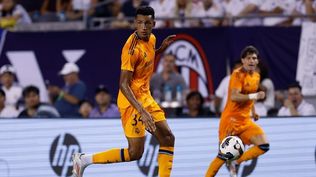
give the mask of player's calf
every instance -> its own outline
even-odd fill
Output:
[[[244,161],[250,160],[256,158],[261,155],[267,152],[270,148],[269,144],[267,142],[266,144],[262,144],[260,145],[254,146],[249,149],[238,159],[236,160],[237,164],[239,164]]]
[[[167,135],[160,137],[160,141],[159,139],[160,145],[158,158],[159,170],[159,176],[162,177],[169,177],[171,173],[173,163],[173,159],[174,149],[175,138],[171,131],[168,131]]]

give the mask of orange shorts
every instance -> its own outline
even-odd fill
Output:
[[[146,129],[145,131],[145,126],[141,120],[140,115],[136,109],[132,106],[123,109],[119,109],[121,116],[122,125],[126,137],[135,138],[140,137],[144,137],[145,135]],[[164,111],[163,111],[157,103],[153,103],[153,104],[145,108],[151,115],[153,118],[155,123],[156,122],[166,120]]]
[[[249,118],[248,120],[233,122],[235,121],[228,121],[228,119],[221,119],[220,123],[219,132],[219,138],[220,142],[226,137],[231,135],[233,136],[237,136],[242,140],[244,144],[248,145],[252,144],[250,140],[253,136],[259,135],[263,135],[265,134],[262,128],[254,122]]]

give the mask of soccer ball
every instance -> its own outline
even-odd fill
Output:
[[[220,154],[222,156],[227,160],[234,160],[239,158],[243,153],[245,149],[244,145],[242,141],[239,137],[235,136],[228,136],[222,141],[219,148]]]

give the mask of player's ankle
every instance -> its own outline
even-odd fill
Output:
[[[93,155],[91,154],[85,154],[81,156],[81,159],[83,163],[83,165],[87,166],[92,164],[93,162]]]

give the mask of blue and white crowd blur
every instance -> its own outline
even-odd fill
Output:
[[[120,114],[113,95],[109,91],[107,87],[101,84],[95,87],[94,98],[88,98],[86,94],[86,85],[80,78],[80,69],[75,63],[66,63],[58,74],[64,78],[64,86],[51,85],[47,85],[47,90],[49,102],[44,103],[40,101],[40,91],[38,87],[34,85],[21,86],[16,79],[14,66],[8,65],[3,65],[0,69],[0,79],[1,83],[0,94],[0,118],[56,118],[60,117],[65,118],[119,118]],[[175,69],[175,56],[171,55],[163,55],[164,69],[152,77],[151,88],[152,95],[165,111],[168,117],[213,117],[220,116],[226,101],[228,92],[228,85],[229,75],[222,80],[211,100],[206,100],[199,91],[189,89],[181,75]],[[276,91],[272,81],[267,74],[266,68],[260,65],[259,70],[262,76],[260,88],[266,92],[267,97],[263,100],[258,100],[255,104],[256,112],[261,116],[311,116],[316,115],[315,106],[304,100],[299,83],[294,81],[285,91]],[[235,67],[239,67],[237,62]]]
[[[96,18],[111,18],[110,23],[103,27],[109,29],[132,28],[130,19],[134,16],[135,9],[143,5],[148,5],[153,7],[156,13],[157,22],[156,28],[165,28],[202,27],[209,28],[223,26],[279,26],[284,27],[301,25],[305,21],[316,21],[316,0],[146,0],[34,0],[30,1],[22,0],[0,0],[0,27],[6,29],[12,29],[16,26],[55,22],[66,23],[84,20],[86,13],[90,20]],[[95,89],[95,96],[87,99],[85,82],[80,79],[80,69],[76,64],[66,63],[60,71],[65,83],[59,86],[53,85],[47,86],[49,102],[45,103],[40,102],[40,96],[38,88],[33,85],[20,85],[16,79],[14,66],[8,65],[1,66],[0,73],[1,86],[0,95],[0,117],[14,118],[21,117],[42,117],[46,118],[55,117],[76,117],[87,118],[116,117],[120,116],[115,100],[116,96],[109,92],[108,88],[101,83],[91,87]],[[199,91],[189,90],[181,75],[172,69],[174,64],[173,60],[164,59],[165,69],[160,73],[156,73],[153,78],[151,91],[157,102],[162,106],[169,117],[204,117],[220,116],[226,101],[229,75],[223,79],[214,94],[210,96],[211,100],[201,97]],[[267,73],[267,67],[258,66],[262,76],[260,88],[266,91],[267,99],[256,102],[255,107],[260,116],[307,116],[316,115],[315,106],[307,102],[302,94],[300,85],[294,80],[287,90],[275,90],[273,82]]]
[[[107,28],[131,28],[130,22],[127,17],[133,18],[136,7],[144,5],[148,5],[153,7],[156,13],[157,18],[163,18],[163,20],[157,20],[156,27],[160,28],[173,27],[177,28],[186,27],[204,27],[227,26],[291,26],[300,25],[305,21],[315,21],[316,4],[316,0],[34,0],[30,1],[20,0],[1,0],[0,9],[0,26],[3,28],[11,28],[16,25],[46,22],[66,22],[83,20],[87,14],[88,19],[99,18],[111,18],[111,23],[105,26]]]

